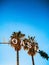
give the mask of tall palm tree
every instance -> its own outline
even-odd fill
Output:
[[[32,64],[35,65],[34,62],[34,58],[33,57],[36,53],[35,50],[36,52],[35,47],[35,43],[33,42],[35,37],[34,38],[30,37],[32,38],[28,37],[28,39],[26,38],[22,41],[24,41],[24,45],[23,46],[24,50],[28,50],[28,54],[32,56],[32,60]],[[37,42],[36,45],[37,47]],[[31,43],[32,43],[32,44],[31,45]],[[38,50],[38,47],[37,48]]]
[[[34,55],[36,54],[39,47],[38,48],[38,44],[39,43],[35,42],[34,38],[35,38],[35,36],[33,37],[28,37],[31,43],[31,48],[29,48],[28,52],[29,56],[30,54],[32,58],[32,64],[35,65],[34,60]]]
[[[47,53],[43,51],[39,50],[38,44],[39,43],[35,42],[34,38],[35,40],[35,37],[29,37],[29,39],[31,42],[31,48],[29,48],[28,54],[32,56],[32,64],[35,65],[34,60],[34,56],[37,52],[38,53],[44,58],[48,60],[49,57]]]
[[[34,58],[35,54],[38,53],[44,58],[46,58],[48,60],[49,57],[47,53],[43,51],[39,50],[38,44],[39,43],[35,42],[34,38],[35,40],[35,36],[33,37],[28,36],[28,39],[24,39],[24,46],[23,46],[25,50],[28,50],[28,54],[31,55],[32,59],[32,65],[35,65]]]
[[[21,37],[22,39],[25,35],[26,34],[22,34],[20,30],[19,32],[13,32],[13,33],[11,37],[11,41],[9,42],[11,42],[11,46],[14,47],[15,51],[17,51],[17,65],[19,65],[19,52],[21,48]]]

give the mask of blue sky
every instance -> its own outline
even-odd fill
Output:
[[[36,39],[34,39],[38,42],[39,46],[40,49],[46,51],[49,55],[49,1],[47,0],[11,0],[13,1],[9,0],[0,0],[0,42],[3,42],[5,38],[5,41],[9,41],[10,37],[12,33],[12,32],[16,31],[16,32],[20,30],[21,32],[26,34],[26,38],[28,35],[32,36],[36,36]],[[0,45],[0,65],[16,65],[16,53],[14,49],[9,45]],[[31,58],[27,53],[27,52],[22,49],[20,52],[20,65],[24,65],[29,64],[27,65],[32,65]],[[40,65],[38,64],[43,65],[48,65],[49,63],[49,61],[45,60],[42,58],[41,58],[39,54],[36,54],[35,59],[35,65]]]

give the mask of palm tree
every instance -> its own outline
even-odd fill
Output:
[[[37,51],[38,47],[37,45],[39,44],[33,42],[35,37],[33,38],[29,36],[28,35],[28,39],[26,38],[22,41],[24,41],[24,45],[23,46],[24,50],[28,50],[28,54],[32,56],[32,64],[35,65],[34,63],[34,59],[33,56],[37,53],[35,51]],[[36,50],[35,49],[36,46]],[[32,44],[31,45],[31,43],[32,43]],[[36,44],[36,45],[35,46],[35,44]]]
[[[28,54],[32,56],[32,64],[35,65],[34,60],[34,56],[37,52],[38,53],[44,58],[48,60],[49,57],[47,53],[43,51],[39,50],[38,44],[39,43],[35,42],[34,38],[35,40],[35,37],[29,37],[29,39],[31,42],[31,48],[29,48]]]
[[[32,58],[32,64],[35,65],[34,60],[34,55],[36,54],[39,47],[38,48],[38,44],[39,43],[35,42],[34,38],[36,37],[34,36],[35,37],[30,37],[28,36],[29,39],[31,43],[31,48],[29,48],[28,52],[29,56],[30,54]]]
[[[38,53],[44,58],[46,58],[48,60],[49,57],[47,53],[43,51],[39,50],[38,44],[39,43],[35,42],[34,38],[35,40],[35,36],[33,37],[28,36],[28,40],[27,38],[23,40],[24,42],[24,47],[23,45],[24,49],[24,50],[28,50],[28,54],[31,55],[32,59],[32,65],[35,65],[34,58],[35,54]]]
[[[21,41],[21,37],[22,39],[25,35],[26,34],[22,34],[20,30],[19,32],[13,32],[13,33],[11,37],[11,41],[10,41],[12,48],[13,46],[16,52],[17,50],[17,65],[19,65],[19,52],[21,48],[21,43],[20,45]]]

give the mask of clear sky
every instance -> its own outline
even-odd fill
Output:
[[[0,0],[0,42],[3,42],[4,38],[6,40],[4,41],[9,41],[10,37],[12,33],[12,32],[16,31],[16,32],[20,30],[21,32],[26,34],[26,38],[28,35],[32,36],[36,36],[35,40],[38,42],[39,46],[40,49],[46,51],[49,55],[49,0]],[[16,53],[14,49],[9,45],[0,45],[0,65],[16,65]],[[32,65],[31,58],[32,57],[28,55],[27,52],[22,49],[20,52],[20,65]],[[35,58],[35,65],[40,65],[38,64],[43,65],[49,65],[49,59],[48,61],[42,58],[41,58],[39,54],[36,54],[34,58]]]

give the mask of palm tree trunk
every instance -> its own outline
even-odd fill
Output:
[[[17,65],[19,65],[19,51],[17,51]]]
[[[35,65],[34,61],[34,57],[32,55],[32,65]]]

